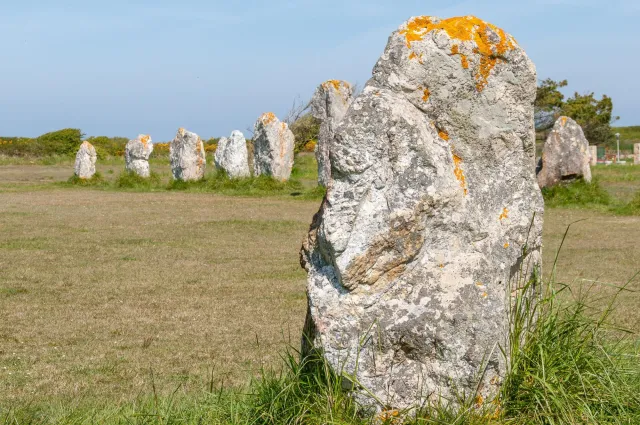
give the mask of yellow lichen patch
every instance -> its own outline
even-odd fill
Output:
[[[483,297],[481,298],[486,298],[488,297],[488,293],[484,292],[483,292],[481,296]]]
[[[568,117],[564,116],[562,117],[561,118],[561,123],[562,127],[566,126],[567,118]]]
[[[503,208],[503,211],[499,217],[499,220],[502,221],[504,219],[508,218],[508,214],[509,212],[507,208]]]
[[[146,148],[148,143],[149,143],[150,137],[149,135],[142,135],[140,138],[140,140],[144,147]]]
[[[481,396],[483,395],[478,394],[475,399],[475,407],[479,409],[480,408],[484,405],[484,398]]]
[[[464,69],[468,69],[469,67],[469,62],[467,56],[463,54],[460,54],[461,58],[461,64]]]
[[[476,89],[481,92],[487,84],[490,73],[502,56],[508,51],[513,49],[515,45],[513,38],[509,37],[503,30],[474,16],[453,17],[436,22],[430,17],[423,16],[411,19],[407,24],[406,29],[399,32],[406,37],[407,45],[410,49],[412,42],[421,41],[427,33],[434,31],[445,31],[450,38],[461,42],[470,41],[475,43],[474,53],[479,55],[478,67],[473,74],[476,81]],[[461,61],[463,67],[468,68],[470,63],[465,56]],[[452,54],[459,54],[459,46],[452,49]],[[494,33],[496,37],[491,37],[490,32]]]
[[[438,135],[439,133],[439,137],[446,141],[448,141],[450,138],[448,132],[445,130],[439,130]]]
[[[265,125],[267,125],[273,122],[277,119],[275,115],[271,112],[266,112],[268,113],[264,113],[260,118],[260,121]]]
[[[460,53],[459,46],[460,45],[454,44],[451,49],[451,54],[454,55],[459,55],[461,60],[461,65],[464,69],[468,69],[469,67],[469,62],[467,56],[464,54]]]
[[[469,193],[466,185],[466,179],[463,170],[461,166],[463,160],[457,155],[453,153],[454,169],[454,174],[456,178],[460,183],[461,188],[463,188],[465,197]]]
[[[422,99],[424,102],[428,101],[430,94],[430,92],[428,88],[425,88],[423,91],[423,95]]]
[[[504,244],[504,248],[506,249],[509,248],[510,244],[508,242]]]
[[[85,141],[81,144],[87,148],[92,148],[93,146],[92,144],[87,141]]]
[[[419,58],[418,57],[415,52],[412,51],[409,56],[410,61],[411,60]]]
[[[333,87],[336,91],[340,91],[340,86],[342,85],[346,85],[344,86],[349,87],[348,83],[338,80],[329,80],[325,82],[321,85],[326,89],[330,88],[328,87]]]

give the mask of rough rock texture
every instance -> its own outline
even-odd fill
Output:
[[[360,400],[386,407],[404,407],[440,396],[450,398],[463,391],[473,396],[478,387],[478,400],[487,400],[496,393],[506,368],[499,346],[507,347],[509,294],[540,265],[543,201],[535,176],[534,100],[536,93],[536,74],[534,65],[512,37],[500,29],[473,17],[450,18],[419,17],[410,20],[393,33],[363,92],[353,102],[336,133],[330,153],[332,180],[323,204],[315,216],[301,252],[301,263],[308,273],[308,312],[302,348],[306,354],[319,349],[334,368],[355,375],[374,397],[358,392]],[[487,369],[477,383],[484,364]]]
[[[560,114],[559,108],[554,108],[550,111],[542,110],[536,110],[534,115],[535,129],[537,131],[542,131],[547,130],[553,127],[555,122],[557,118]]]
[[[286,123],[280,121],[274,114],[269,112],[262,115],[255,124],[253,141],[254,145],[253,159],[254,172],[254,176],[265,175],[271,176],[279,180],[284,181],[289,179],[293,165],[294,153],[294,136]]]
[[[96,164],[97,156],[95,148],[89,142],[85,141],[81,145],[77,153],[74,168],[75,175],[83,179],[89,179],[93,177],[96,171],[95,164]]]
[[[569,181],[581,177],[587,182],[591,182],[590,158],[589,143],[585,137],[582,128],[572,119],[562,115],[556,122],[544,145],[542,156],[537,166],[537,179],[541,188],[554,186],[563,181]]]
[[[153,144],[150,135],[139,135],[137,138],[128,142],[125,148],[125,166],[127,171],[134,173],[142,177],[146,178],[150,176],[149,158],[153,150]]]
[[[170,145],[170,161],[174,179],[184,181],[201,180],[204,176],[206,165],[206,161],[204,145],[200,137],[196,134],[188,131],[181,127]]]
[[[229,139],[225,138],[221,138],[218,143],[214,156],[214,160],[216,167],[225,171],[230,178],[250,177],[250,173],[248,161],[248,153],[246,145],[246,139],[240,131],[234,130]]]
[[[314,117],[321,121],[320,128],[316,150],[316,157],[318,165],[318,180],[319,184],[326,187],[329,182],[331,174],[331,168],[329,158],[330,145],[339,124],[342,120],[353,100],[353,91],[349,83],[332,79],[321,84],[316,90],[310,104],[312,113]]]
[[[640,143],[636,143],[635,145],[634,143],[634,164],[636,165],[640,165]]]
[[[597,146],[593,145],[590,145],[589,148],[590,161],[590,165],[593,166],[597,165]]]

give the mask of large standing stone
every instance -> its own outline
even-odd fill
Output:
[[[635,145],[634,143],[634,165],[640,165],[640,143],[636,143]]]
[[[586,182],[591,182],[590,158],[589,143],[585,137],[582,128],[572,119],[562,115],[556,122],[544,145],[542,156],[537,167],[537,179],[541,188],[553,186],[563,181],[570,181],[582,177]]]
[[[319,184],[326,187],[328,185],[331,175],[331,167],[329,159],[330,146],[338,125],[342,120],[349,106],[353,100],[353,92],[349,83],[332,79],[321,84],[316,90],[310,104],[311,106],[312,115],[321,122],[316,151],[316,157],[318,165],[318,180]]]
[[[229,139],[223,137],[218,142],[214,156],[214,160],[216,167],[225,171],[230,178],[250,177],[250,173],[248,161],[248,153],[246,145],[246,139],[240,131],[234,130]]]
[[[196,134],[188,131],[181,127],[170,145],[170,161],[174,179],[184,181],[201,180],[204,176],[206,165],[206,161],[204,145],[200,137]]]
[[[366,86],[348,110],[334,138],[331,152],[332,180],[328,193],[312,224],[301,253],[301,263],[308,272],[308,312],[303,341],[303,353],[318,349],[336,370],[354,374],[374,397],[358,392],[360,399],[370,402],[375,398],[385,407],[405,407],[441,396],[450,400],[463,392],[482,401],[495,395],[506,370],[501,348],[508,349],[509,297],[540,265],[543,201],[535,176],[534,100],[536,93],[536,68],[513,38],[502,30],[473,16],[453,18],[413,17],[393,33]]]
[[[274,114],[269,112],[262,115],[257,121],[254,128],[254,136],[253,140],[254,148],[253,156],[254,172],[254,176],[264,175],[271,176],[279,180],[284,181],[289,179],[293,165],[294,153],[294,136],[286,123],[280,121]]]
[[[149,158],[153,150],[153,144],[150,135],[139,135],[136,139],[130,140],[125,147],[125,164],[126,170],[140,176],[141,177],[146,178],[150,176]]]
[[[95,165],[97,158],[97,154],[93,145],[86,141],[84,141],[78,151],[74,165],[74,171],[75,175],[82,179],[89,179],[93,177],[96,171]]]

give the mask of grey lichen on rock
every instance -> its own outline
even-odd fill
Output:
[[[150,136],[141,134],[135,139],[129,141],[125,148],[125,166],[126,170],[135,174],[141,177],[146,178],[150,176],[149,158],[153,150],[153,144]]]
[[[349,106],[353,100],[353,90],[350,84],[344,81],[334,80],[329,80],[319,85],[316,90],[310,103],[311,111],[312,115],[321,122],[317,143],[316,152],[316,156],[318,167],[318,183],[322,186],[326,187],[330,181],[331,171],[329,157],[330,147],[333,137]]]
[[[81,179],[89,179],[93,177],[96,171],[96,166],[97,154],[95,148],[91,143],[84,141],[81,145],[76,155],[74,166],[74,174]]]
[[[216,168],[224,170],[230,178],[235,178],[250,177],[250,172],[248,158],[248,154],[245,137],[240,131],[234,130],[229,138],[224,137],[219,140],[217,146],[214,156],[214,161]]]
[[[450,18],[414,17],[392,34],[362,93],[353,102],[334,135],[330,153],[332,179],[325,200],[314,218],[301,252],[301,263],[308,273],[308,313],[303,339],[303,353],[321,352],[335,370],[354,375],[366,391],[357,391],[357,397],[365,403],[402,408],[438,399],[453,400],[463,392],[487,401],[496,395],[507,366],[501,348],[508,350],[510,296],[517,293],[517,285],[529,280],[540,265],[543,201],[535,176],[534,100],[536,93],[535,67],[511,35],[475,17]]]
[[[542,155],[537,168],[537,179],[541,188],[554,186],[564,181],[570,181],[581,178],[588,182],[592,179],[590,167],[591,155],[588,142],[584,135],[582,128],[572,119],[562,115],[556,122],[545,142]]]
[[[200,180],[204,177],[206,166],[206,161],[204,145],[200,137],[195,133],[190,132],[181,127],[170,145],[170,160],[172,172],[174,179],[184,181],[193,181]]]
[[[286,123],[281,122],[273,113],[269,112],[262,115],[257,121],[254,127],[253,148],[253,163],[255,176],[264,175],[270,176],[281,181],[285,181],[289,180],[293,166],[294,154],[294,142],[295,138],[293,134]]]

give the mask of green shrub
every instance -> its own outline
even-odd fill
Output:
[[[38,146],[38,155],[65,155],[74,156],[82,143],[83,133],[78,129],[64,129],[61,130],[41,135],[35,140]]]
[[[608,205],[612,202],[610,194],[600,186],[598,179],[594,178],[591,183],[587,183],[582,178],[570,183],[562,183],[552,187],[542,189],[542,193],[545,201],[545,206],[550,207],[582,206],[593,205]]]
[[[68,179],[66,183],[70,185],[77,186],[104,186],[109,183],[105,180],[100,172],[96,172],[92,177],[87,179],[85,178],[81,178],[76,175],[75,174]]]
[[[109,157],[124,156],[125,147],[129,140],[123,137],[116,137],[99,136],[95,137],[90,137],[86,140],[93,145],[96,150],[97,155],[99,159],[104,159]]]
[[[148,190],[161,187],[161,179],[157,173],[151,172],[149,177],[145,178],[129,171],[125,171],[119,175],[115,182],[115,187],[120,188]]]
[[[295,146],[294,148],[296,153],[303,151],[306,144],[312,140],[317,140],[320,126],[320,121],[312,116],[309,112],[291,124],[290,129],[293,133],[295,137]]]

